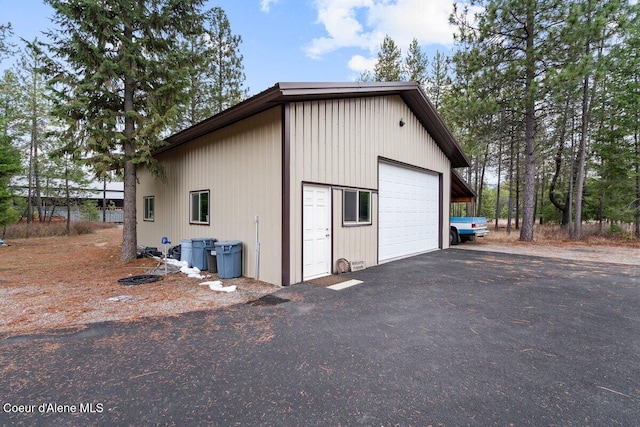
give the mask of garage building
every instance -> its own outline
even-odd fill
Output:
[[[156,246],[163,235],[175,241],[199,237],[211,237],[221,240],[241,240],[243,244],[243,275],[279,285],[287,285],[335,273],[337,260],[359,261],[368,266],[448,247],[450,190],[458,187],[459,175],[452,173],[453,168],[470,166],[468,160],[417,82],[353,82],[349,83],[280,83],[231,108],[168,138],[168,145],[154,154],[167,173],[166,183],[155,179],[145,169],[138,172],[138,244]],[[258,244],[259,240],[259,271],[256,266]]]

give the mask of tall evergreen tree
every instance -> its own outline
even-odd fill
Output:
[[[397,46],[393,39],[388,35],[385,36],[378,54],[378,59],[374,69],[374,79],[377,81],[385,81],[389,82],[394,81],[400,81],[402,78],[402,61],[401,50]]]
[[[20,111],[19,104],[19,98],[18,81],[15,75],[12,71],[5,71],[0,80],[0,227],[14,222],[17,218],[17,214],[13,207],[13,192],[11,189],[11,179],[22,170],[20,154],[15,145],[16,135],[13,130],[14,124],[19,118]]]
[[[483,12],[478,15],[477,28],[472,28],[466,15],[453,14],[453,22],[459,26],[461,43],[471,45],[470,54],[467,60],[476,65],[484,61],[493,65],[491,69],[496,73],[492,78],[507,83],[512,82],[516,91],[510,94],[523,100],[518,109],[524,128],[524,164],[522,226],[519,240],[532,241],[535,209],[537,158],[539,148],[536,141],[539,120],[537,107],[544,97],[544,92],[540,82],[550,64],[548,60],[557,44],[554,32],[558,24],[563,21],[563,4],[554,0],[472,0],[471,4],[482,7]],[[476,72],[482,72],[481,68],[475,67]]]
[[[95,154],[90,161],[100,176],[107,170],[124,170],[124,214],[122,260],[134,259],[137,251],[136,220],[136,194],[137,168],[142,165],[160,173],[150,153],[164,144],[162,137],[177,114],[177,106],[183,102],[188,82],[187,58],[179,45],[180,40],[190,35],[203,33],[202,0],[185,0],[178,2],[167,0],[127,0],[118,2],[74,0],[46,0],[55,10],[53,21],[57,29],[48,34],[52,41],[48,47],[53,56],[49,66],[56,89],[55,114],[65,120],[68,127],[81,127],[88,150]]]
[[[580,0],[572,3],[569,9],[567,23],[561,36],[569,48],[564,70],[569,76],[569,80],[573,79],[579,81],[581,97],[580,106],[580,136],[578,148],[576,175],[576,190],[575,221],[573,233],[573,238],[578,240],[582,237],[583,207],[583,197],[586,175],[587,162],[592,130],[592,104],[596,95],[596,90],[601,82],[606,62],[603,57],[604,51],[612,48],[606,44],[611,41],[612,35],[618,32],[622,4],[620,0],[597,1],[593,0]]]
[[[449,58],[439,51],[437,51],[431,63],[431,69],[424,84],[426,92],[434,106],[438,109],[440,108],[444,95],[450,87],[452,83],[449,73]]]
[[[42,177],[44,166],[42,161],[45,148],[47,127],[49,123],[50,104],[48,100],[46,77],[42,70],[44,63],[44,56],[36,39],[32,43],[28,43],[22,51],[16,65],[16,74],[21,84],[21,94],[23,123],[22,127],[27,135],[27,141],[25,147],[28,157],[27,183],[28,187],[27,210],[27,223],[33,222],[34,209],[40,222],[44,222],[45,218],[42,200]]]
[[[12,34],[12,27],[10,23],[8,24],[0,24],[0,64],[4,58],[10,53],[11,49],[11,45],[6,40],[8,36]]]
[[[216,54],[212,59],[212,64],[216,71],[213,88],[214,113],[217,113],[241,101],[246,97],[247,91],[243,87],[245,76],[242,63],[243,57],[240,53],[239,46],[242,41],[241,36],[232,34],[230,24],[223,9],[215,6],[207,15],[207,30],[211,39],[210,42]]]
[[[0,81],[0,225],[6,225],[16,220],[16,213],[12,206],[13,193],[10,187],[11,180],[21,169],[20,153],[15,146],[15,136],[11,130],[12,124],[19,114],[17,90],[18,82],[13,72],[5,70]],[[0,63],[10,53],[11,47],[6,40],[11,33],[11,24],[0,24]]]
[[[591,181],[596,187],[594,192],[600,197],[596,202],[600,206],[598,218],[601,222],[606,219],[613,221],[633,222],[635,236],[640,238],[640,75],[638,71],[640,67],[640,4],[623,4],[619,12],[625,17],[616,19],[622,26],[618,37],[612,37],[616,44],[605,49],[609,54],[604,62],[599,94],[594,101],[594,116],[598,123],[594,123],[592,151],[594,155],[594,169],[599,179]],[[605,28],[613,29],[614,25],[610,22]]]
[[[427,69],[429,61],[425,54],[422,51],[418,43],[417,39],[413,38],[411,43],[407,52],[407,55],[404,62],[404,72],[406,80],[411,81],[415,81],[424,86],[427,79]]]
[[[192,125],[213,115],[243,100],[246,96],[247,90],[243,88],[245,77],[242,62],[243,58],[239,51],[241,37],[232,34],[230,24],[223,9],[215,7],[206,13],[204,21],[205,33],[189,35],[181,43],[181,48],[185,50],[191,60],[187,68],[189,75],[188,100],[184,106],[174,130],[179,130]]]

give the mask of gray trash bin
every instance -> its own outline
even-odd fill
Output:
[[[192,238],[192,266],[196,267],[202,271],[207,270],[207,257],[205,248],[214,246],[216,239],[212,238]]]
[[[207,260],[208,271],[211,273],[216,273],[218,272],[217,267],[217,256],[214,245],[210,247],[205,248]]]
[[[242,242],[237,240],[233,240],[231,241],[219,241],[214,244],[216,253],[218,274],[219,278],[223,279],[240,277],[242,274]]]
[[[187,261],[189,267],[193,266],[193,259],[192,254],[193,256],[192,240],[190,239],[184,239],[186,240],[181,240],[181,247],[180,260],[183,261]]]

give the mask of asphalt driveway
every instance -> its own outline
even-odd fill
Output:
[[[215,311],[127,323],[99,323],[82,330],[0,339],[0,425],[290,425],[373,426],[478,425],[639,426],[640,420],[640,267],[573,262],[451,249],[370,268],[351,276],[365,282],[338,292],[306,283],[292,286],[262,300]]]

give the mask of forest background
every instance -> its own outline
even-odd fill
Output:
[[[621,234],[629,227],[628,237],[640,238],[640,25],[637,1],[474,0],[455,5],[449,21],[456,27],[455,46],[451,54],[440,52],[428,57],[415,38],[405,49],[387,35],[379,47],[375,65],[357,78],[363,81],[419,81],[471,160],[471,167],[460,171],[478,194],[475,214],[506,222],[507,230],[519,230],[520,241],[534,240],[534,223],[558,223],[576,241],[583,236],[583,223],[596,223],[601,233]],[[47,44],[34,40],[10,44],[11,24],[0,22],[0,61],[17,60],[0,77],[0,226],[20,220],[46,222],[42,199],[70,204],[71,185],[107,177],[125,181],[125,206],[123,260],[135,256],[135,208],[135,184],[137,168],[150,168],[163,179],[151,153],[163,145],[165,137],[247,98],[241,36],[234,33],[222,7],[205,8],[201,1],[182,2],[134,0],[112,4],[108,2],[48,0],[55,11],[54,28],[47,30]],[[65,181],[67,190],[52,195],[50,182]],[[28,197],[18,197],[15,181],[27,182]]]

